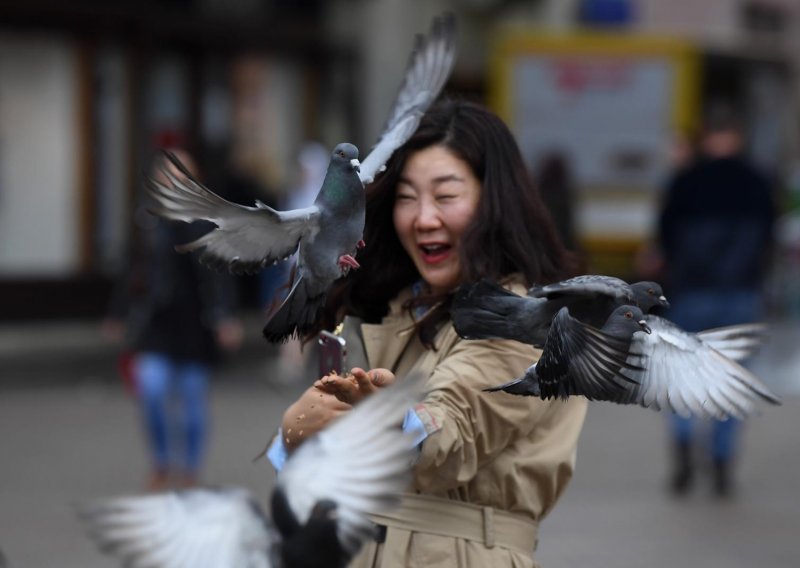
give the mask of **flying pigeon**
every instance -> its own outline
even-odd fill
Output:
[[[293,453],[279,475],[271,499],[270,521],[252,495],[242,488],[197,489],[153,495],[116,498],[86,506],[80,512],[92,538],[103,551],[118,558],[127,567],[140,568],[331,568],[344,567],[367,539],[375,537],[375,526],[366,516],[387,511],[398,502],[399,496],[408,486],[412,466],[416,455],[413,436],[401,429],[404,413],[421,399],[422,374],[414,374],[381,390],[358,405],[349,413],[306,442]]]
[[[316,322],[330,285],[350,270],[360,267],[355,258],[357,250],[365,245],[362,239],[365,219],[365,187],[382,170],[394,151],[407,141],[415,131],[421,118],[439,94],[451,72],[455,61],[455,19],[451,14],[435,19],[429,37],[418,36],[403,81],[388,119],[376,145],[361,163],[358,148],[348,143],[341,143],[333,150],[327,172],[314,204],[309,207],[287,211],[277,211],[257,201],[254,207],[242,206],[225,200],[198,182],[171,156],[167,156],[182,172],[180,177],[165,169],[168,185],[150,179],[149,192],[157,204],[151,211],[168,219],[189,222],[200,220],[212,221],[217,227],[197,240],[177,247],[181,253],[201,249],[200,260],[216,268],[226,267],[234,273],[253,273],[290,256],[299,248],[299,259],[292,273],[287,298],[271,315],[262,332],[270,342],[279,342],[306,333]]]
[[[501,386],[484,389],[490,392],[501,391],[513,394],[539,397],[545,399],[581,394],[592,400],[607,400],[620,392],[626,393],[625,377],[620,374],[623,369],[639,370],[628,362],[630,347],[637,332],[652,333],[645,321],[643,312],[637,306],[623,305],[614,309],[600,329],[582,322],[570,315],[569,308],[563,306],[554,316],[539,360],[525,371],[523,376]]]
[[[755,412],[755,402],[759,400],[778,405],[781,401],[751,372],[736,362],[749,356],[758,346],[765,327],[758,324],[737,325],[695,333],[686,332],[667,319],[649,313],[639,323],[646,327],[646,334],[632,333],[626,345],[607,346],[602,358],[593,350],[584,350],[585,333],[593,328],[568,315],[563,307],[554,318],[539,362],[530,368],[523,377],[494,389],[520,395],[537,396],[543,399],[582,395],[591,400],[602,400],[625,404],[636,404],[657,410],[668,409],[683,416],[698,416],[725,419],[731,417],[742,418]],[[614,317],[628,307],[622,306],[614,311],[602,329],[606,334],[624,338],[631,327],[617,326],[609,328]],[[620,351],[626,351],[628,356],[620,358]]]
[[[520,296],[487,279],[460,287],[451,305],[451,315],[457,334],[467,339],[511,339],[541,347],[546,341],[553,317],[563,307],[568,307],[570,315],[585,323],[599,328],[604,324],[612,311],[620,305],[636,305],[646,314],[656,307],[665,307],[669,305],[659,284],[645,281],[631,284],[617,278],[600,275],[584,275],[544,286],[529,289],[526,296]]]

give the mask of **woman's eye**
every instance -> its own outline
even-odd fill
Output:
[[[399,201],[409,201],[414,199],[415,198],[411,195],[407,194],[397,194],[396,196],[396,200]]]

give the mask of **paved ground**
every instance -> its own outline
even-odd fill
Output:
[[[783,408],[771,408],[749,422],[745,433],[736,500],[721,503],[711,498],[706,478],[701,479],[693,494],[680,502],[669,498],[664,490],[667,465],[665,417],[645,409],[593,404],[580,446],[577,475],[559,505],[543,524],[538,559],[548,568],[703,566],[733,568],[757,565],[763,568],[800,566],[800,491],[796,488],[800,473],[800,365],[796,366],[796,336],[786,332],[768,351],[763,373],[786,398]],[[97,339],[82,338],[75,327],[67,354],[44,350],[48,333],[28,331],[41,342],[28,363],[14,354],[26,348],[18,332],[0,329],[0,543],[11,568],[96,568],[114,565],[94,550],[73,516],[73,506],[93,498],[139,491],[146,475],[145,456],[134,407],[117,382],[107,354],[83,357],[80,350]],[[244,485],[265,496],[274,478],[268,465],[250,463],[276,425],[281,412],[299,389],[275,382],[275,360],[252,349],[221,373],[214,385],[212,414],[214,431],[207,473],[208,482]],[[16,338],[17,348],[3,351]]]

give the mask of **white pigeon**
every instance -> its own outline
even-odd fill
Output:
[[[118,558],[127,568],[247,568],[344,567],[366,540],[375,536],[375,526],[366,515],[386,512],[398,502],[401,493],[407,488],[416,454],[413,435],[400,429],[405,413],[421,399],[422,375],[414,374],[397,381],[359,404],[349,413],[301,445],[290,457],[280,474],[272,495],[270,521],[249,492],[241,488],[199,489],[153,495],[115,498],[84,507],[80,512],[92,538],[103,551]]]

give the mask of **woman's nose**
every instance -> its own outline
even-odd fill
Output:
[[[428,203],[424,201],[421,202],[416,221],[416,227],[423,230],[428,229],[434,229],[441,226],[441,220],[438,210],[433,203]]]

